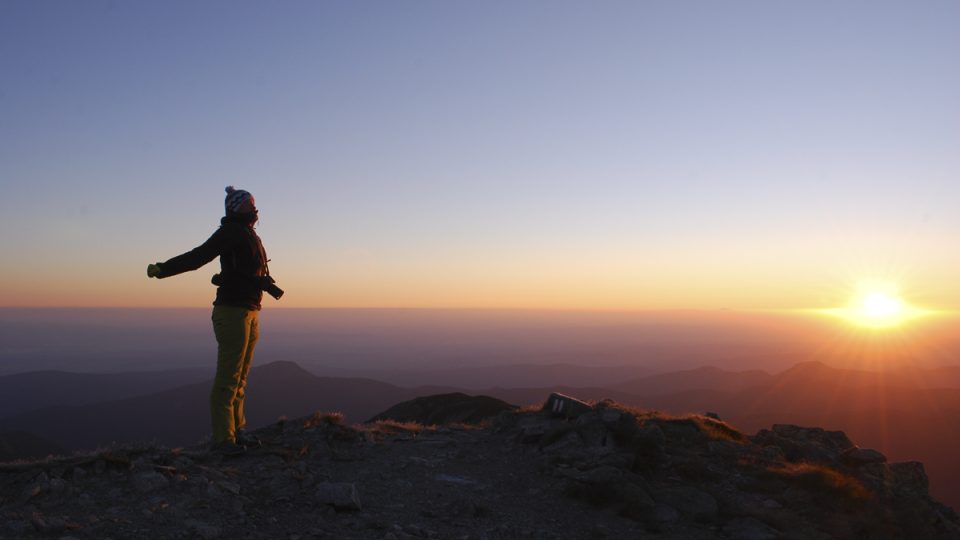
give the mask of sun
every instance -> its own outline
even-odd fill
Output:
[[[900,326],[908,321],[926,314],[929,311],[912,306],[900,297],[896,285],[888,282],[879,282],[871,281],[860,283],[849,304],[841,308],[822,310],[827,314],[841,318],[857,326],[872,329],[882,329]]]
[[[887,293],[878,291],[869,293],[862,298],[859,308],[861,316],[866,319],[879,321],[896,318],[903,313],[904,309],[903,301],[900,299]]]

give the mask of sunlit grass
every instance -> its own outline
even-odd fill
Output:
[[[778,478],[819,493],[832,495],[846,501],[853,502],[864,501],[869,498],[870,494],[860,481],[854,477],[827,466],[819,464],[804,462],[798,463],[787,463],[782,466],[768,468],[766,472],[771,478]]]
[[[344,414],[341,412],[330,412],[318,411],[306,419],[303,426],[305,429],[318,426],[331,425],[342,425],[344,418]]]
[[[424,425],[413,421],[405,422],[397,421],[396,420],[380,420],[370,423],[352,426],[356,429],[380,435],[404,434],[417,435],[425,431],[436,431],[437,425]]]

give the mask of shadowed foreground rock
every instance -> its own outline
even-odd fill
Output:
[[[141,538],[400,539],[423,538],[497,539],[525,538],[790,539],[960,539],[960,526],[955,512],[930,498],[922,465],[916,462],[888,464],[881,454],[858,448],[842,433],[780,424],[749,438],[718,419],[697,415],[678,418],[602,402],[573,418],[555,417],[546,412],[506,411],[481,428],[462,425],[426,429],[415,425],[384,422],[351,427],[341,426],[337,415],[323,415],[279,423],[255,433],[265,444],[238,457],[223,457],[198,449],[120,449],[37,462],[0,464],[0,538]]]

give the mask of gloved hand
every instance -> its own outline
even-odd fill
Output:
[[[148,278],[158,277],[161,272],[161,269],[158,262],[155,264],[149,264],[147,268],[147,274]]]

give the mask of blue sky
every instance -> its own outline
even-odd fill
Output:
[[[807,307],[832,302],[856,279],[890,278],[932,303],[960,304],[955,284],[960,126],[959,3],[953,2],[7,2],[0,3],[0,204],[3,296],[10,305],[208,305],[212,292],[207,269],[173,283],[144,282],[143,267],[196,246],[212,232],[222,209],[223,186],[230,184],[253,191],[262,210],[260,230],[292,305],[511,307]]]

